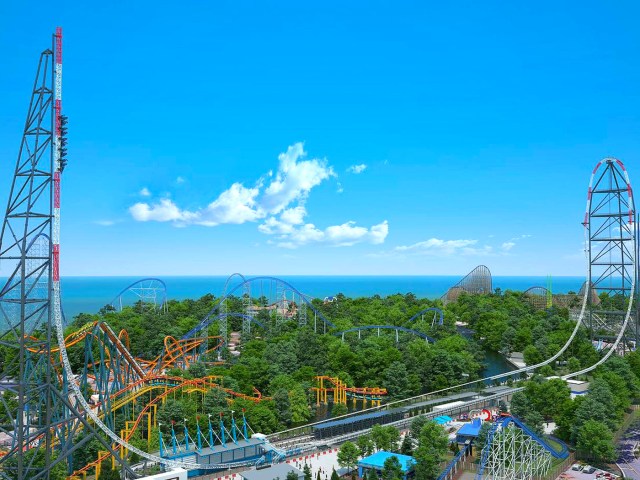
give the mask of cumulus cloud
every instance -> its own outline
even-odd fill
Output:
[[[187,221],[189,217],[193,215],[192,213],[183,211],[169,199],[163,199],[152,205],[142,202],[137,203],[129,208],[130,213],[135,220],[143,222],[150,221],[166,222],[171,221]]]
[[[324,229],[319,229],[313,224],[309,223],[296,227],[289,225],[284,228],[281,223],[267,231],[263,229],[264,233],[278,234],[278,241],[272,242],[279,247],[293,249],[303,245],[314,244],[324,244],[338,247],[343,246],[351,246],[360,243],[380,244],[384,242],[388,234],[388,223],[386,220],[381,223],[373,226],[369,228],[358,226],[352,221],[339,225],[331,226]],[[267,222],[260,226],[263,227]]]
[[[139,202],[129,208],[130,213],[135,220],[144,222],[146,221],[173,222],[181,226],[192,224],[207,226],[214,226],[227,223],[238,224],[259,219],[261,215],[255,208],[256,204],[255,199],[259,192],[258,188],[247,188],[239,183],[234,183],[229,189],[221,193],[218,198],[202,209],[195,211],[182,210],[170,199],[162,199],[158,202],[151,204]]]
[[[145,197],[147,197],[151,196],[151,193],[147,187],[143,187],[139,192],[139,195]]]
[[[247,187],[237,181],[205,207],[192,210],[182,209],[171,199],[165,198],[155,202],[139,202],[128,208],[133,220],[144,221],[170,222],[177,226],[198,225],[211,227],[223,224],[239,224],[262,221],[257,230],[265,234],[277,236],[271,243],[286,248],[293,248],[312,243],[323,243],[336,246],[347,246],[363,242],[375,244],[383,243],[388,233],[388,225],[386,221],[368,228],[356,225],[353,221],[321,229],[305,221],[307,214],[305,203],[312,189],[336,174],[326,159],[307,159],[302,143],[296,143],[278,156],[278,168],[275,172],[271,170],[257,181],[253,187]],[[354,173],[360,173],[367,166],[359,165]],[[175,183],[181,183],[179,176]]]
[[[359,164],[357,165],[353,165],[347,168],[347,171],[354,174],[359,174],[365,171],[368,165],[364,164]]]
[[[152,204],[143,202],[133,205],[129,210],[134,219],[140,221],[171,221],[181,225],[194,224],[209,226],[224,224],[238,224],[260,220],[270,215],[284,213],[284,216],[304,216],[304,206],[286,209],[294,202],[303,204],[312,189],[335,174],[332,168],[323,159],[306,159],[302,143],[296,143],[288,148],[286,152],[279,155],[279,166],[275,174],[269,170],[267,187],[262,178],[257,181],[254,187],[247,187],[237,182],[220,194],[218,198],[205,207],[194,211],[182,210],[172,201],[165,199]],[[185,180],[178,176],[177,183]]]
[[[288,148],[287,152],[279,154],[279,166],[278,170],[267,187],[260,201],[260,207],[270,214],[278,214],[294,201],[304,201],[312,189],[323,181],[335,175],[333,168],[327,165],[327,161],[318,159],[302,160],[305,155],[302,143],[296,143]]]
[[[193,223],[206,226],[215,226],[221,224],[241,224],[250,221],[255,221],[259,219],[263,216],[260,210],[257,208],[256,199],[259,193],[259,186],[252,188],[247,188],[239,183],[234,183],[229,189],[221,193],[216,200],[212,202],[204,209],[195,213],[196,217]]]
[[[302,224],[306,215],[306,210],[304,206],[296,206],[298,207],[288,209],[282,212],[280,219],[284,222],[289,224],[294,225]]]

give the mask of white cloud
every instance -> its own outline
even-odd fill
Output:
[[[209,227],[224,224],[239,224],[264,220],[257,228],[262,233],[276,236],[276,240],[268,242],[284,248],[293,248],[312,243],[320,243],[336,246],[347,246],[365,242],[373,244],[383,243],[388,233],[388,225],[386,221],[368,228],[356,225],[353,221],[321,229],[310,223],[304,223],[307,213],[305,202],[313,188],[337,174],[325,159],[307,159],[302,143],[296,143],[279,155],[278,171],[270,171],[257,181],[254,187],[248,188],[237,181],[205,207],[193,210],[181,209],[172,199],[164,198],[157,202],[139,202],[128,208],[133,220],[142,221],[172,222],[176,226],[200,225]],[[354,173],[360,173],[367,167],[363,164],[354,166]],[[139,194],[149,196],[150,192],[145,188]],[[184,178],[177,177],[176,184],[184,182]],[[342,192],[342,186],[338,182],[338,192]]]
[[[258,225],[258,230],[262,233],[270,235],[275,234],[288,234],[294,232],[294,226],[290,224],[280,221],[274,217],[268,217],[263,224]]]
[[[180,226],[191,224],[210,226],[229,223],[234,224],[240,224],[249,221],[255,221],[261,217],[260,212],[255,209],[255,198],[259,192],[259,187],[247,188],[239,183],[234,183],[229,189],[221,193],[217,199],[212,202],[206,207],[197,211],[181,210],[171,199],[163,199],[156,203],[152,204],[141,202],[134,204],[129,210],[133,218],[138,221],[143,221],[173,222]]]
[[[502,245],[502,249],[505,251],[509,251],[510,250],[515,246],[515,242],[504,242]]]
[[[165,222],[169,221],[184,222],[193,217],[193,213],[180,210],[170,199],[163,199],[152,205],[142,202],[137,203],[129,208],[129,212],[135,220],[144,222],[151,221]]]
[[[357,165],[353,165],[347,168],[347,171],[354,174],[359,174],[365,171],[368,165],[364,164],[359,164]]]
[[[303,149],[303,144],[299,142],[288,148],[287,152],[279,154],[279,168],[260,200],[260,207],[270,214],[278,214],[294,201],[304,202],[312,188],[318,185],[323,181],[335,175],[332,167],[328,166],[326,160],[317,159],[303,160],[306,155]]]
[[[182,184],[186,182],[185,178],[181,176],[178,176],[175,181],[178,185]]]
[[[238,224],[257,221],[271,215],[282,214],[281,220],[286,223],[300,224],[306,212],[303,205],[311,190],[325,180],[335,175],[333,169],[328,165],[326,160],[316,159],[303,159],[306,155],[302,143],[296,143],[288,148],[286,152],[279,155],[279,166],[275,174],[269,172],[269,184],[263,189],[264,178],[259,179],[254,187],[249,188],[238,182],[222,193],[206,207],[192,211],[182,210],[172,201],[166,199],[153,204],[139,202],[129,208],[132,217],[139,221],[170,221],[182,226],[193,224],[208,226],[214,226],[222,224]],[[139,193],[145,197],[149,190],[144,189]],[[299,203],[296,207],[288,208],[294,202]],[[182,177],[177,177],[178,184]]]
[[[411,245],[395,247],[394,252],[413,254],[440,256],[463,255],[487,255],[491,253],[493,249],[490,245],[485,245],[480,247],[476,246],[479,241],[470,239],[448,240],[444,240],[436,238],[432,238]]]
[[[145,197],[147,197],[151,196],[151,193],[147,187],[143,187],[139,192],[139,195]]]
[[[286,226],[283,229],[283,224],[279,223],[269,231],[265,228],[260,229],[265,233],[278,234],[279,241],[275,242],[278,247],[293,249],[301,246],[311,244],[324,244],[332,246],[351,246],[359,243],[382,244],[386,238],[389,230],[387,220],[380,223],[369,228],[358,226],[352,220],[343,224],[328,227],[323,230],[317,228],[314,224],[308,223],[298,227]],[[263,227],[267,222],[260,226]]]
[[[295,225],[300,225],[304,223],[304,218],[306,215],[306,209],[302,206],[297,206],[297,207],[285,210],[280,214],[280,218],[278,219],[272,216],[267,218],[258,228],[259,231],[266,234],[288,234],[293,233]]]
[[[101,226],[109,227],[107,226],[113,226],[116,222],[112,220],[97,220],[92,223]]]
[[[296,225],[304,223],[304,218],[307,214],[306,210],[304,206],[296,206],[298,207],[288,209],[283,211],[280,216],[280,220],[284,222],[292,225]]]
[[[349,246],[359,242],[366,241],[372,244],[382,244],[388,235],[388,223],[385,219],[385,221],[368,229],[364,227],[355,226],[355,222],[351,221],[338,226],[328,227],[325,232],[328,242],[340,246]]]
[[[339,193],[343,193],[344,191],[344,189],[341,183],[339,182],[337,182],[337,188],[336,192]]]
[[[259,186],[252,188],[247,188],[239,183],[234,183],[229,189],[221,193],[219,197],[204,209],[196,213],[196,219],[191,223],[207,226],[215,226],[221,224],[241,224],[250,221],[255,221],[263,217],[262,212],[256,208],[256,198],[259,193]]]

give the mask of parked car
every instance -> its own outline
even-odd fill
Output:
[[[581,464],[574,464],[571,468],[571,470],[576,471],[582,471],[583,467]]]
[[[603,471],[600,472],[596,474],[596,478],[608,480],[612,480],[616,478],[616,476],[609,472]]]
[[[595,472],[596,470],[596,468],[592,466],[588,465],[582,469],[582,473],[591,474]]]

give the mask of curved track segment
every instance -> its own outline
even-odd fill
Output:
[[[435,307],[431,307],[422,310],[418,312],[410,318],[409,317],[408,323],[410,323],[418,320],[419,318],[422,319],[425,314],[429,312],[434,312],[438,319],[438,325],[442,326],[444,323],[444,315],[441,309]],[[434,321],[431,323],[435,323],[435,317],[434,315]]]
[[[346,333],[359,332],[369,330],[377,330],[379,335],[379,330],[392,330],[396,332],[396,342],[398,342],[397,332],[402,332],[417,336],[426,340],[431,343],[435,343],[435,339],[419,331],[403,327],[390,325],[367,325],[353,328],[339,332],[334,333],[335,336],[341,336],[344,341]]]
[[[165,309],[167,300],[167,289],[164,281],[157,278],[145,278],[136,281],[121,290],[109,304],[117,311],[121,311],[127,302],[127,294],[133,297],[136,301],[140,301],[144,304],[152,304],[154,309],[158,308]]]
[[[325,327],[335,328],[335,324],[329,320],[318,310],[313,305],[306,296],[289,283],[276,277],[264,276],[245,279],[240,283],[229,290],[219,300],[217,304],[213,307],[199,324],[181,338],[185,339],[190,338],[196,335],[206,328],[219,318],[226,318],[229,314],[226,308],[226,301],[235,294],[242,292],[242,297],[246,296],[247,287],[250,287],[249,291],[262,297],[268,298],[275,294],[277,301],[269,303],[265,306],[248,306],[244,314],[248,317],[253,318],[250,312],[261,308],[265,308],[272,304],[277,306],[273,309],[278,316],[280,310],[277,305],[288,299],[283,300],[282,295],[289,291],[296,295],[300,303],[300,309],[304,304],[304,308],[310,310],[315,319],[319,319],[323,323]],[[264,286],[265,282],[269,283],[269,289]],[[307,317],[310,312],[306,312]],[[268,296],[264,294],[271,294]]]

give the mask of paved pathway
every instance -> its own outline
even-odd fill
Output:
[[[307,455],[303,455],[287,460],[286,463],[291,465],[302,471],[306,462],[311,467],[312,473],[312,479],[316,480],[318,471],[320,471],[320,476],[321,480],[330,480],[331,475],[333,468],[341,475],[347,473],[345,469],[340,468],[337,461],[338,448]],[[225,474],[221,473],[204,476],[198,478],[204,480],[243,480],[238,472]]]
[[[301,470],[303,470],[305,463],[309,465],[312,471],[312,479],[316,480],[318,471],[320,470],[321,480],[329,480],[333,469],[340,475],[347,473],[346,469],[342,469],[338,464],[337,459],[338,448],[333,449],[309,455],[303,455],[286,461],[290,464]]]
[[[617,447],[618,454],[617,465],[623,470],[625,477],[637,480],[640,480],[640,459],[636,458],[634,454],[634,450],[640,441],[640,420],[635,420],[628,428],[622,436]]]

